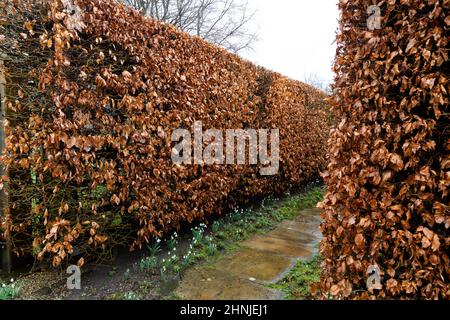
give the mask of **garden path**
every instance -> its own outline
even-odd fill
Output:
[[[231,254],[223,256],[211,265],[197,267],[190,270],[185,274],[176,291],[178,297],[189,300],[271,300],[283,298],[283,293],[267,287],[266,285],[278,282],[293,268],[299,259],[309,260],[318,252],[317,246],[322,237],[319,226],[321,222],[319,208],[302,210],[297,217],[292,220],[284,221],[275,229],[263,235],[258,235],[242,243],[239,250]]]

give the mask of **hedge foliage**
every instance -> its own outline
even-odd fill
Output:
[[[324,257],[321,285],[323,293],[331,293],[334,298],[388,299],[397,298],[421,299],[450,298],[449,228],[450,224],[449,190],[450,180],[449,63],[448,40],[450,20],[450,0],[407,1],[399,0],[379,1],[382,28],[370,31],[366,25],[369,7],[378,1],[362,0],[340,0],[339,7],[341,12],[340,27],[337,39],[338,46],[335,67],[336,77],[334,106],[339,124],[332,130],[329,145],[330,162],[324,175],[329,191],[323,204],[325,221],[322,227],[324,238],[320,249]],[[381,289],[368,290],[366,286],[367,271],[370,265],[378,265],[381,272]]]
[[[205,41],[181,32],[169,25],[146,18],[112,0],[75,0],[76,8],[67,0],[41,1],[21,1],[5,0],[0,6],[0,47],[3,54],[7,77],[7,145],[1,160],[7,165],[8,176],[3,177],[4,188],[9,194],[9,207],[5,209],[1,225],[3,238],[11,240],[15,254],[34,253],[39,260],[51,261],[56,267],[78,252],[91,257],[123,243],[136,248],[187,223],[202,220],[235,204],[244,202],[254,197],[280,193],[319,177],[319,171],[325,168],[326,146],[329,130],[329,117],[325,95],[309,86],[256,66]],[[261,164],[233,166],[211,165],[176,166],[171,159],[172,148],[171,131],[180,128],[191,128],[195,121],[202,121],[204,129],[280,129],[280,172],[274,176],[260,176],[259,171]]]

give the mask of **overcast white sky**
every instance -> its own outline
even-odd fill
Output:
[[[333,74],[331,68],[335,53],[334,39],[338,25],[338,18],[339,14],[337,6],[338,0],[250,0],[252,6],[258,9],[256,20],[259,30],[259,41],[255,44],[254,50],[240,54],[245,58],[260,65],[278,72],[297,80],[303,80],[308,74],[315,74],[327,82],[332,82]]]

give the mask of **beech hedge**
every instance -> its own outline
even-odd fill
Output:
[[[338,46],[335,64],[336,79],[333,106],[338,124],[330,133],[328,169],[324,176],[329,191],[322,205],[324,209],[322,230],[324,237],[320,248],[324,258],[320,292],[335,298],[361,299],[448,299],[450,295],[449,229],[450,225],[449,188],[450,183],[449,58],[448,46],[450,0],[409,1],[397,0],[382,1],[358,0],[340,0],[339,5],[341,16],[337,42]],[[378,267],[379,283],[369,272]],[[380,19],[379,29],[376,23],[377,13]]]

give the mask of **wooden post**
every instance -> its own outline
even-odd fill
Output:
[[[0,120],[0,152],[2,153],[5,147],[5,142],[4,119],[6,114],[5,109],[6,111],[6,78],[4,70],[3,58],[4,57],[0,56],[0,99],[1,103]],[[9,239],[6,239],[6,243],[2,246],[0,248],[2,259],[1,258],[2,263],[1,267],[4,273],[10,275],[12,266],[11,257],[11,244]],[[4,215],[4,209],[9,207],[9,203],[7,194],[4,191],[5,186],[0,192],[0,216]],[[5,167],[3,163],[0,163],[0,177],[5,176]]]

